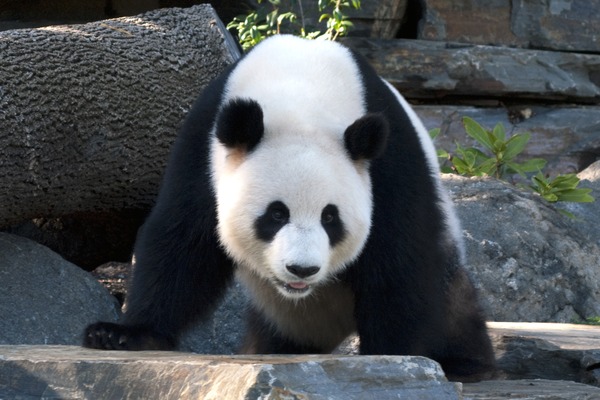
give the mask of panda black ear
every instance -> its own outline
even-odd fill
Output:
[[[249,152],[253,150],[260,141],[264,132],[263,113],[259,104],[255,100],[237,98],[230,101],[224,105],[218,115],[216,125],[216,136],[221,143],[228,148],[243,150]]]
[[[373,159],[382,155],[385,150],[389,133],[389,124],[382,114],[367,114],[357,120],[347,128],[344,134],[344,143],[347,150],[353,160],[369,159]]]

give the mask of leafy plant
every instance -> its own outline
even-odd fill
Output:
[[[501,123],[496,124],[493,130],[487,130],[471,118],[464,116],[463,121],[466,133],[480,145],[483,150],[473,147],[465,148],[456,142],[455,154],[451,154],[444,150],[437,150],[437,154],[440,159],[442,172],[458,174],[468,176],[493,176],[499,179],[507,180],[517,174],[525,178],[528,173],[538,172],[531,179],[532,184],[526,187],[541,195],[544,199],[550,202],[591,202],[595,199],[590,195],[591,189],[577,188],[580,181],[578,177],[574,174],[559,175],[552,179],[545,176],[542,171],[546,163],[544,159],[536,158],[523,162],[517,162],[516,158],[525,148],[531,137],[530,133],[521,133],[507,137],[504,127]],[[430,135],[434,140],[439,134],[441,129],[437,128],[430,131]],[[568,212],[564,213],[570,216]]]
[[[466,133],[483,147],[483,151],[474,147],[465,148],[456,142],[456,154],[451,156],[447,153],[447,157],[452,165],[451,169],[460,175],[475,176],[487,175],[506,180],[510,176],[518,174],[524,177],[528,173],[541,170],[546,164],[545,160],[538,158],[521,163],[516,162],[516,158],[524,149],[530,138],[530,133],[515,134],[508,139],[503,124],[499,123],[491,130],[487,130],[471,118],[464,116],[463,121]]]
[[[318,7],[320,14],[319,22],[326,21],[326,30],[322,34],[320,30],[307,31],[302,4],[302,0],[296,0],[300,10],[300,17],[292,10],[282,11],[281,0],[268,0],[265,4],[262,0],[258,0],[260,7],[246,15],[237,16],[227,25],[227,29],[236,29],[242,48],[246,51],[268,37],[282,33],[294,34],[307,39],[318,39],[335,40],[339,37],[347,35],[353,24],[344,13],[345,9],[352,7],[356,9],[360,8],[360,0],[318,0]]]
[[[600,317],[598,316],[594,316],[596,317],[589,317],[584,320],[576,320],[572,322],[576,324],[595,325],[600,326]]]
[[[545,199],[550,202],[557,202],[561,201],[566,202],[593,202],[594,198],[589,193],[593,190],[588,188],[577,188],[580,181],[578,177],[574,174],[568,174],[560,175],[552,179],[546,178],[540,171],[538,174],[532,177],[532,184],[530,188],[541,195]]]

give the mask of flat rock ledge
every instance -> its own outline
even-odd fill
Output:
[[[212,356],[170,352],[122,352],[89,350],[74,346],[0,346],[0,399],[62,398],[79,399],[155,398],[160,399],[362,399],[368,398],[393,399],[463,399],[461,383],[448,382],[438,364],[424,357],[381,356]]]

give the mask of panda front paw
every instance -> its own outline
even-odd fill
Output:
[[[114,323],[99,322],[90,325],[84,330],[83,346],[89,348],[107,350],[126,350],[130,351],[151,350],[171,350],[175,348],[174,342],[168,338],[143,327],[122,325]]]

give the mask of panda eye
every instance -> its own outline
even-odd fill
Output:
[[[279,222],[284,222],[286,221],[286,217],[284,212],[280,210],[273,210],[271,213],[271,217],[274,221]]]
[[[337,208],[336,207],[332,205],[328,205],[323,209],[321,217],[321,223],[324,224],[329,224],[333,223],[336,219],[338,214]]]
[[[277,201],[270,204],[268,208],[268,214],[272,221],[282,224],[288,223],[289,217],[289,211],[287,207],[281,201]]]

